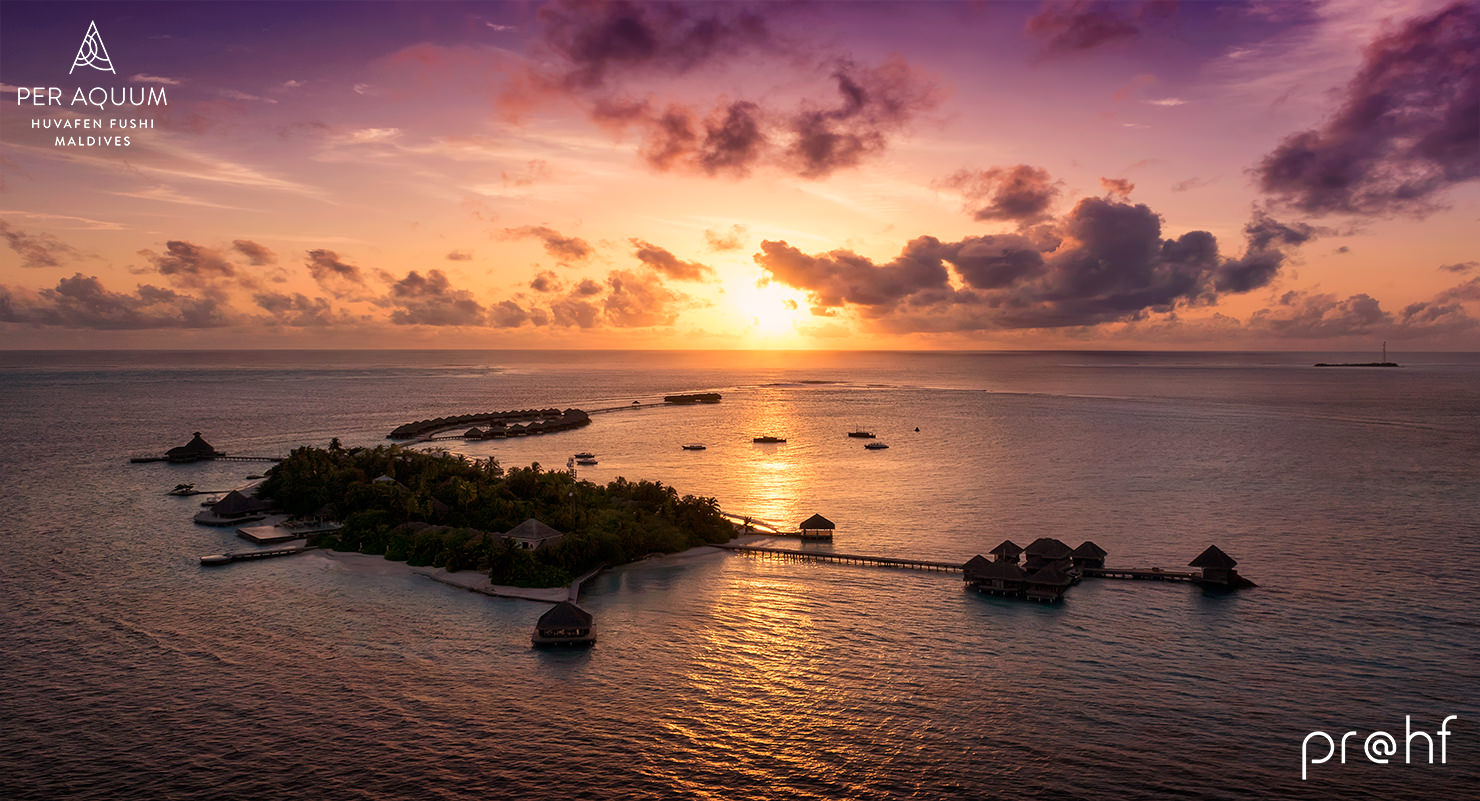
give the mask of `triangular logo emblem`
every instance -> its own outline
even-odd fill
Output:
[[[104,71],[116,74],[102,39],[98,31],[95,21],[92,20],[76,55],[69,75],[79,66],[88,66],[100,71]]]

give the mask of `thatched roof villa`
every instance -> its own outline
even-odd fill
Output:
[[[1071,552],[1070,557],[1075,568],[1104,568],[1105,558],[1109,553],[1092,541],[1086,541]]]
[[[814,514],[798,525],[799,531],[802,538],[831,539],[836,526],[833,522],[818,514]]]
[[[1005,540],[989,552],[995,561],[1003,561],[1017,563],[1024,549],[1009,540]]]
[[[1024,549],[1025,559],[1024,569],[1031,574],[1050,564],[1060,563],[1062,567],[1070,567],[1072,549],[1060,540],[1048,537],[1040,537]]]
[[[166,460],[173,462],[190,462],[226,455],[217,451],[207,442],[203,438],[200,432],[193,432],[192,438],[187,444],[169,449],[165,455]]]
[[[528,550],[535,550],[553,545],[563,537],[563,533],[536,519],[530,518],[504,533],[504,537],[513,541],[516,547]]]
[[[595,642],[594,619],[590,613],[570,601],[561,601],[546,612],[538,619],[532,641],[536,646],[565,645],[589,645]]]

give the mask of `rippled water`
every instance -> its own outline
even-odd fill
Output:
[[[583,354],[579,353],[0,354],[0,569],[5,601],[0,620],[0,798],[392,798],[589,797],[770,799],[854,797],[1315,798],[1471,798],[1480,779],[1480,522],[1480,358],[1414,354],[1401,370],[1312,370],[1324,354]],[[511,464],[561,465],[577,449],[601,456],[583,479],[652,478],[719,499],[724,508],[791,524],[816,510],[838,522],[838,550],[961,561],[1007,538],[1095,539],[1117,564],[1180,567],[1211,542],[1231,553],[1261,588],[1222,598],[1177,585],[1087,580],[1054,609],[978,597],[952,575],[808,564],[717,553],[626,567],[591,581],[581,602],[597,616],[602,642],[584,654],[531,651],[527,638],[543,605],[468,594],[392,568],[370,574],[320,554],[201,570],[197,557],[235,544],[230,532],[192,525],[193,502],[161,494],[177,482],[234,487],[256,464],[129,465],[126,458],[183,442],[194,429],[228,452],[278,454],[300,443],[374,444],[401,421],[473,410],[553,405],[598,408],[710,388],[725,393],[721,405],[612,411],[578,432],[457,447]],[[1299,742],[1310,729],[1401,732],[1405,714],[1427,730],[1454,713],[1447,765],[1324,764],[1300,782]],[[892,447],[875,454],[843,434],[864,425]],[[761,433],[788,437],[783,446],[752,445]]]

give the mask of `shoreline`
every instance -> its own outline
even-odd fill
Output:
[[[378,555],[319,548],[307,553],[308,558],[322,557],[338,568],[363,576],[405,574],[419,575],[445,585],[492,597],[549,603],[578,600],[582,584],[604,571],[640,565],[650,565],[685,561],[708,554],[723,554],[721,550],[705,544],[674,553],[653,555],[639,560],[609,567],[598,567],[575,579],[569,585],[543,588],[519,587],[493,584],[487,574],[471,570],[450,572],[443,568],[427,566],[414,566]],[[764,535],[743,535],[730,539],[727,544],[749,544],[770,538]]]

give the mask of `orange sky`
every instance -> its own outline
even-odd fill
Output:
[[[1473,232],[1480,207],[1474,126],[1441,155],[1406,145],[1438,131],[1454,138],[1453,114],[1477,89],[1475,56],[1427,64],[1420,53],[1476,42],[1474,5],[1341,2],[1303,4],[1000,4],[848,5],[379,4],[346,22],[343,4],[5,4],[0,52],[0,225],[0,331],[6,347],[1155,348],[1366,348],[1384,338],[1412,347],[1469,349],[1480,345],[1480,270]],[[28,87],[163,87],[169,105],[138,110],[32,105]],[[58,146],[40,119],[154,119],[126,146]],[[1394,132],[1346,112],[1375,98],[1393,107],[1426,103],[1415,129]],[[94,19],[116,72],[65,69]],[[1289,139],[1300,134],[1326,175],[1274,169],[1297,162]],[[1420,98],[1388,60],[1444,88]],[[1216,253],[1193,255],[1190,232],[1209,233]],[[1335,194],[1320,179],[1339,168],[1351,181]]]

